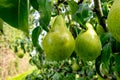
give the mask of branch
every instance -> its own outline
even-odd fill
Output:
[[[77,3],[80,4],[85,0],[81,0]]]
[[[108,31],[106,25],[106,21],[103,14],[101,5],[101,1],[99,0],[94,0],[95,9],[94,7],[94,9],[98,18],[100,24],[104,29],[105,33],[106,32]]]

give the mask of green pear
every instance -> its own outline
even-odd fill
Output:
[[[100,55],[102,47],[101,44],[101,42],[97,34],[94,30],[91,24],[90,23],[86,23],[87,30],[86,31],[84,30],[80,32],[75,41],[75,51],[78,56],[85,61],[90,61],[94,60]]]
[[[16,54],[19,58],[23,58],[24,57],[24,53],[23,50],[20,49]]]
[[[107,21],[108,27],[109,32],[110,32],[115,39],[120,42],[120,0],[115,0],[108,15]]]
[[[62,16],[63,15],[58,15],[55,19],[54,23],[53,23],[52,27],[45,37],[42,42],[42,46],[46,56],[46,59],[54,61],[60,61],[70,57],[72,53],[74,50],[75,44],[74,39],[71,33],[67,28],[64,20]]]
[[[72,66],[71,67],[73,71],[78,71],[80,68],[79,64],[77,62],[73,62]]]

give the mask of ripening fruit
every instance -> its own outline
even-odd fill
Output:
[[[100,40],[98,36],[94,30],[91,24],[87,23],[86,24],[87,30],[85,31],[81,31],[77,37],[75,41],[75,49],[76,53],[79,57],[85,61],[90,61],[94,60],[100,55],[102,47],[101,44]]]
[[[71,66],[73,71],[78,71],[80,68],[79,64],[77,62],[73,62],[72,66]]]
[[[120,42],[120,0],[115,0],[108,15],[107,23],[108,25],[108,29],[112,35],[116,40]]]
[[[16,54],[19,58],[23,58],[24,57],[24,53],[23,50],[19,50]]]
[[[55,20],[50,31],[49,31],[45,37],[42,42],[43,49],[46,55],[46,58],[49,60],[53,60],[58,61],[63,60],[69,57],[70,57],[70,56],[72,53],[74,49],[75,45],[74,39],[72,35],[67,28],[64,20],[62,16],[63,15],[58,15]]]

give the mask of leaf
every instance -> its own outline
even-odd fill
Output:
[[[115,55],[115,60],[116,66],[115,64],[116,71],[118,76],[120,77],[120,53],[119,53]]]
[[[32,68],[32,69],[24,72],[15,76],[11,77],[7,77],[7,80],[26,80],[26,77],[27,75],[32,73],[35,69],[36,68]]]
[[[88,21],[89,17],[89,12],[90,10],[87,4],[80,4],[78,9],[72,16],[73,20],[74,20],[79,23],[83,25],[87,22],[85,21]]]
[[[102,75],[100,71],[100,66],[102,62],[101,59],[101,55],[96,59],[95,64],[96,71],[100,77],[104,78]]]
[[[83,4],[82,6],[82,3],[79,7],[79,11],[80,11],[82,17],[84,18],[88,17],[88,14],[89,8],[87,4]]]
[[[116,51],[119,52],[120,52],[120,42],[117,42],[116,40]]]
[[[52,76],[53,80],[60,80],[64,77],[59,73],[57,72]]]
[[[108,14],[108,10],[109,12],[108,7],[108,3],[106,2],[104,2],[102,6],[102,8],[104,16],[107,16]]]
[[[75,80],[75,75],[70,73],[69,72],[63,80]]]
[[[42,49],[40,45],[39,44],[39,39],[38,41],[39,37],[40,33],[41,35],[42,30],[40,26],[38,26],[35,28],[34,29],[32,32],[32,42],[34,47],[36,47],[36,50],[40,52],[39,53],[42,53]],[[43,57],[39,56],[39,60],[40,59]],[[38,54],[40,55],[42,54]]]
[[[32,41],[34,46],[37,47],[39,44],[38,40],[39,36],[42,31],[42,30],[39,26],[35,28],[32,32]]]
[[[39,5],[37,1],[39,0],[30,0],[30,3],[34,9],[38,10],[39,9]]]
[[[19,28],[23,31],[28,32],[28,23],[29,9],[29,0],[19,0],[18,11],[18,28]]]
[[[107,43],[103,48],[101,56],[101,60],[104,64],[107,69],[109,68],[108,62],[110,58],[110,53],[112,53],[112,51],[111,44],[109,43]]]
[[[100,38],[101,42],[103,46],[107,43],[108,43],[109,39],[110,39],[111,35],[110,33],[105,33],[101,35]]]
[[[120,52],[120,42],[116,41],[112,36],[111,40],[112,46],[112,50],[114,53],[119,52]]]
[[[114,72],[114,68],[113,67],[115,60],[113,56],[110,58],[109,71],[110,74]]]
[[[0,32],[3,33],[3,21],[0,17]]]
[[[72,0],[68,2],[69,5],[71,10],[70,10],[73,15],[76,11],[77,11],[79,7],[75,1],[73,0]]]
[[[1,18],[7,23],[13,27],[21,30],[27,33],[28,33],[28,18],[29,10],[28,12],[29,8],[29,0],[3,0],[5,1],[0,0],[0,18]]]
[[[110,53],[112,53],[112,47],[111,43],[108,43],[110,36],[110,34],[106,33],[108,34],[101,35],[104,37],[102,39],[106,41],[102,43],[104,43],[103,48],[101,54],[96,60],[95,67],[96,65],[96,70],[100,77],[104,78],[105,80],[105,76],[102,75],[100,71],[100,65],[103,64],[107,70],[111,69],[109,67],[109,63],[108,65],[110,57]],[[103,70],[104,70],[104,69],[103,68]]]
[[[47,31],[49,31],[48,26],[51,18],[51,14],[52,6],[50,1],[48,0],[38,0],[39,2],[39,6],[40,20],[40,24],[43,29]]]

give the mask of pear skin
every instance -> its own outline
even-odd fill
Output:
[[[120,42],[120,0],[115,0],[112,6],[110,11],[109,12],[107,20],[108,28],[109,31],[115,39],[119,42]]]
[[[43,49],[45,53],[46,57],[47,60],[58,61],[65,60],[63,59],[69,58],[74,50],[75,44],[74,39],[71,33],[67,28],[64,20],[62,16],[63,15],[58,15],[55,20],[52,26],[52,27],[45,37],[42,42]]]
[[[101,47],[101,42],[97,34],[94,30],[91,24],[87,23],[86,22],[87,30],[85,31],[80,32],[75,41],[75,51],[76,53],[82,60],[87,61],[91,61],[96,59],[101,53],[102,45]]]

